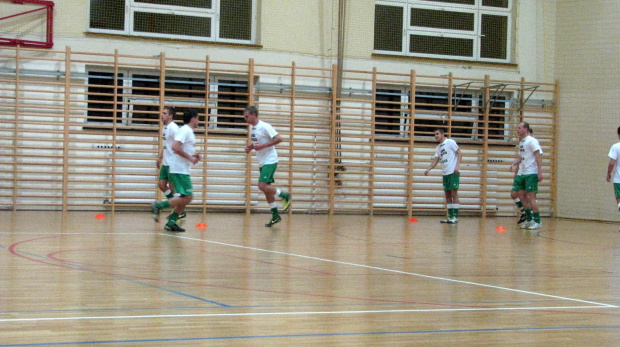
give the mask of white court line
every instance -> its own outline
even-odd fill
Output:
[[[231,247],[240,248],[264,252],[315,260],[320,261],[358,267],[376,270],[408,275],[425,278],[478,286],[527,294],[570,301],[571,301],[595,305],[605,307],[616,308],[618,306],[577,299],[540,293],[510,288],[479,283],[427,275],[420,274],[372,266],[347,262],[333,260],[309,256],[258,248],[225,243],[221,242],[199,239],[176,235],[171,235],[162,233],[159,235],[215,244]]]
[[[378,310],[356,311],[310,311],[288,312],[261,312],[239,313],[223,313],[201,314],[138,315],[132,316],[109,316],[63,317],[29,318],[0,319],[0,323],[19,322],[48,321],[90,320],[121,319],[178,318],[220,317],[251,316],[283,316],[306,315],[334,315],[388,313],[407,313],[430,312],[456,312],[479,311],[504,311],[527,310],[548,310],[601,308],[601,306],[566,306],[562,307],[513,307],[491,308],[466,308],[444,309],[422,309],[400,310]],[[616,307],[614,306],[608,306],[606,308]]]

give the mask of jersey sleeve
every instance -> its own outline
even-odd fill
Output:
[[[530,149],[531,149],[532,153],[535,153],[537,151],[539,151],[542,156],[543,152],[538,140],[536,139],[533,140],[535,141],[531,141],[529,145]]]
[[[271,139],[277,135],[279,134],[277,132],[270,124],[266,123],[265,122],[265,126],[263,129],[264,131],[269,137]]]
[[[610,148],[610,151],[608,155],[610,159],[612,159],[618,161],[620,153],[620,146],[615,146],[615,145]]]
[[[180,128],[176,133],[174,139],[176,141],[180,141],[178,142],[184,143],[186,142],[188,138],[188,133],[184,130],[187,128]]]

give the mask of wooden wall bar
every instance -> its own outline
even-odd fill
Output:
[[[257,61],[237,62],[215,61],[206,56],[195,60],[121,54],[117,51],[105,54],[73,51],[68,47],[63,51],[11,48],[0,48],[0,209],[87,210],[143,209],[162,195],[156,188],[157,173],[155,163],[161,143],[159,115],[164,105],[197,109],[202,118],[196,139],[204,160],[193,167],[192,176],[196,195],[191,207],[202,211],[225,210],[244,212],[268,208],[256,185],[258,171],[257,162],[243,151],[249,135],[241,112],[248,103],[260,108],[260,118],[272,124],[286,141],[277,146],[280,160],[275,184],[293,193],[293,211],[313,213],[416,214],[445,212],[440,169],[434,169],[428,177],[422,174],[431,161],[436,144],[431,133],[435,127],[444,127],[448,136],[455,139],[464,153],[459,194],[463,213],[513,215],[516,209],[510,197],[513,175],[507,168],[516,155],[516,125],[522,120],[530,123],[543,148],[544,181],[540,185],[539,202],[542,214],[553,215],[555,203],[556,129],[558,83],[495,80],[489,75],[475,80],[454,76],[424,76],[412,71],[386,72],[377,67],[368,71],[344,70],[341,97],[336,93],[337,65],[330,68],[267,64]]]

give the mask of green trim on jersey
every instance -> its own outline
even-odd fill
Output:
[[[277,163],[273,163],[275,164],[266,164],[261,167],[260,166],[260,171],[259,182],[271,183],[275,183],[274,176],[275,172],[277,168]]]
[[[451,173],[453,174],[445,175],[443,177],[443,185],[444,191],[448,191],[455,190],[459,188],[460,178],[460,173]]]
[[[193,194],[192,190],[193,188],[190,176],[185,174],[179,174],[171,173],[169,176],[169,180],[173,185],[177,193],[183,196],[192,196]]]

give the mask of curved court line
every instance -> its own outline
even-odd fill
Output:
[[[167,291],[171,291],[165,288],[154,286],[137,281],[142,280],[190,285],[213,288],[240,290],[243,291],[251,291],[275,294],[279,294],[296,295],[314,297],[322,297],[370,302],[413,304],[443,306],[457,306],[472,307],[472,305],[461,305],[425,302],[368,298],[339,296],[298,292],[281,291],[262,289],[255,289],[239,287],[217,285],[194,282],[190,282],[147,277],[134,275],[120,274],[92,269],[82,266],[78,263],[74,264],[70,262],[61,262],[58,264],[48,262],[28,257],[19,253],[28,253],[16,251],[16,247],[21,244],[32,241],[56,237],[62,237],[65,235],[57,235],[21,241],[13,244],[9,247],[9,251],[14,255],[25,259],[47,265],[54,266],[76,270],[84,271],[116,277],[139,284]],[[212,303],[222,307],[232,307],[234,306],[202,299],[204,301]],[[38,254],[32,256],[41,257]],[[180,291],[179,295],[184,295]],[[43,258],[47,260],[52,258]]]
[[[89,272],[109,276],[143,286],[163,291],[177,295],[189,298],[223,307],[231,307],[229,305],[188,294],[162,287],[138,281],[138,279],[154,280],[138,276],[131,276],[96,270],[85,267],[78,264],[64,261],[60,261],[60,264],[56,264],[32,258],[23,254],[30,254],[16,250],[17,246],[23,243],[49,238],[58,237],[62,237],[65,235],[58,235],[56,236],[52,236],[40,238],[21,241],[10,245],[9,250],[11,254],[24,259],[36,262],[51,266],[55,266],[69,269]],[[52,258],[46,258],[36,254],[31,256],[40,257],[46,259],[54,259]]]
[[[230,247],[246,249],[301,258],[314,260],[338,264],[358,267],[401,274],[450,282],[477,286],[508,291],[553,298],[563,300],[578,302],[604,307],[617,308],[618,306],[571,298],[522,290],[505,287],[491,285],[473,282],[453,279],[435,276],[426,275],[403,271],[384,268],[366,265],[315,257],[298,254],[277,251],[220,242],[175,235],[164,234],[162,232],[160,235],[196,241],[221,245]]]

